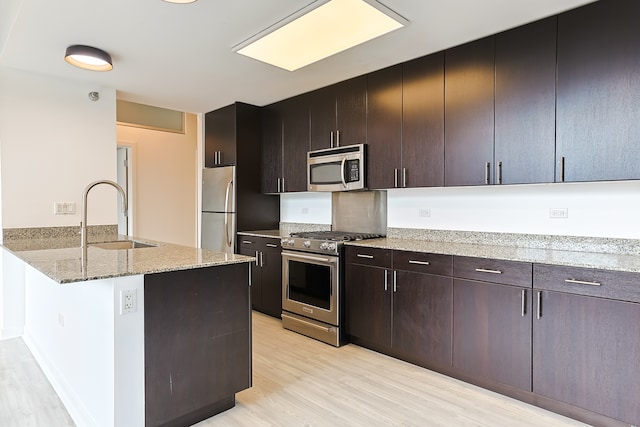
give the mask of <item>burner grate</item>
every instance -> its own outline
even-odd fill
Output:
[[[346,232],[338,231],[313,231],[311,232],[304,232],[292,233],[291,236],[295,237],[313,239],[318,239],[336,241],[349,241],[371,239],[384,237],[384,235],[373,233]]]

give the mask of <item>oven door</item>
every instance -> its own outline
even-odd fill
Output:
[[[339,313],[339,257],[335,256],[322,255],[284,250],[282,254],[283,294],[283,310],[333,325],[338,327]]]

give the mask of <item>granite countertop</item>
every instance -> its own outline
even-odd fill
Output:
[[[79,238],[53,238],[4,240],[2,246],[20,259],[60,284],[108,278],[182,270],[249,262],[253,262],[255,258],[234,254],[227,254],[208,250],[142,239],[133,238],[133,240],[158,244],[157,247],[130,249],[103,249],[89,245],[83,267],[83,251],[79,244]],[[118,240],[126,240],[127,236],[119,236]]]
[[[440,254],[486,258],[556,265],[631,272],[640,272],[640,255],[551,249],[473,243],[473,244],[454,242],[432,241],[417,239],[395,238],[382,238],[376,239],[348,242],[347,245],[354,246],[399,250]]]
[[[290,233],[277,230],[257,230],[255,231],[247,231],[237,232],[237,234],[243,236],[247,236],[267,238],[277,238],[288,237]]]

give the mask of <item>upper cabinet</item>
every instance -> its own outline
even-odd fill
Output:
[[[553,17],[498,34],[495,39],[495,153],[493,173],[493,182],[497,184],[545,183],[554,182],[555,146],[555,79],[557,18]]]
[[[381,189],[398,187],[400,180],[402,127],[402,64],[367,74],[367,145],[368,155],[367,176],[368,180],[367,184],[369,189]]]
[[[403,105],[401,163],[401,187],[431,187],[444,185],[444,52],[434,54],[403,63],[402,91]]]
[[[205,167],[212,167],[232,165],[236,164],[236,111],[238,106],[243,104],[236,103],[205,114]]]
[[[640,178],[640,109],[637,104],[640,97],[640,51],[639,47],[640,31],[638,20],[640,13],[640,2],[633,0],[618,0],[614,1],[599,1],[558,16],[557,136],[556,181],[588,181],[634,179]]]
[[[494,37],[487,37],[446,51],[445,56],[445,186],[493,184],[492,173],[494,154]]]
[[[262,149],[261,161],[262,171],[262,192],[267,193],[299,192],[306,191],[307,182],[306,173],[306,157],[310,147],[309,118],[309,97],[306,93],[268,106],[263,107],[261,135]]]
[[[366,142],[366,126],[367,114],[366,109],[367,81],[366,76],[360,76],[337,84],[310,92],[310,114],[311,146],[312,150],[364,143]]]

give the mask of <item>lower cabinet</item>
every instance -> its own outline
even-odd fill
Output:
[[[385,251],[347,247],[345,282],[345,297],[346,331],[353,341],[423,366],[449,366],[451,362],[452,279],[448,277],[411,271],[400,270],[395,268],[398,264],[396,257],[402,263],[409,252]],[[377,258],[386,261],[386,268],[371,266]],[[425,254],[416,254],[415,258],[424,258]],[[416,260],[428,266],[428,261]]]
[[[251,277],[251,292],[252,308],[256,310],[280,319],[282,312],[282,268],[280,238],[268,238],[238,235],[240,254],[255,257],[256,261],[252,264]]]

